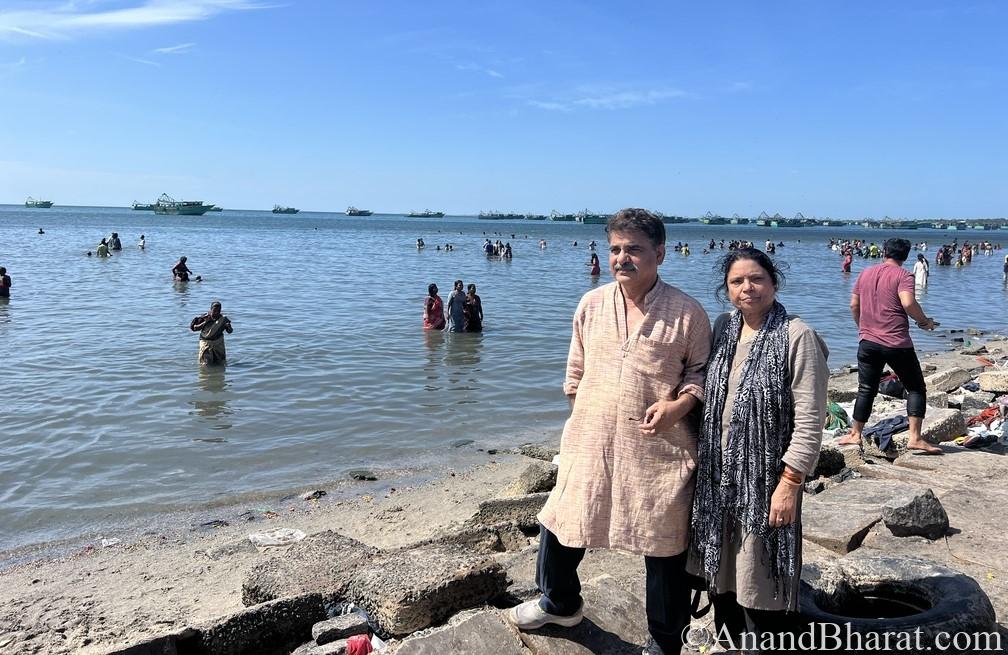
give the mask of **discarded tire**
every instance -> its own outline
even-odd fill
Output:
[[[865,642],[869,639],[879,640],[890,634],[888,644],[894,649],[901,635],[909,635],[908,647],[898,648],[899,652],[918,654],[941,652],[946,653],[972,653],[977,649],[974,635],[997,632],[995,612],[988,597],[975,580],[959,572],[926,560],[853,554],[820,567],[809,565],[803,572],[799,602],[802,618],[814,624],[832,624],[840,626],[840,639],[849,631]],[[826,634],[816,627],[813,634]]]

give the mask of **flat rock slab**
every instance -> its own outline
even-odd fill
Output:
[[[516,630],[506,624],[500,611],[496,610],[484,610],[425,635],[405,639],[397,648],[392,648],[390,652],[396,655],[446,655],[450,654],[465,655],[529,655],[529,651],[524,648]]]
[[[466,522],[466,526],[474,526],[483,525],[488,526],[503,523],[513,523],[522,528],[538,528],[537,514],[541,511],[549,495],[548,491],[512,498],[491,499],[480,503],[477,512]]]
[[[877,480],[860,478],[835,485],[820,493],[803,499],[802,514],[802,527],[804,539],[811,541],[840,554],[848,553],[858,548],[873,526],[882,519],[883,506],[901,502],[908,503],[915,497],[927,491],[927,487],[891,480]]]
[[[470,554],[456,549],[429,547],[384,552],[357,569],[350,583],[349,598],[364,608],[384,631],[395,636],[408,634],[442,622],[462,610],[482,605],[505,591],[508,583],[506,573],[501,565],[487,556]]]
[[[517,479],[503,491],[501,495],[507,497],[523,496],[534,493],[550,491],[556,484],[558,466],[536,462],[529,465]]]
[[[352,538],[330,531],[323,531],[309,536],[290,547],[286,552],[254,566],[243,582],[242,591],[242,603],[248,606],[285,597],[309,593],[321,593],[340,598],[345,597],[351,574],[359,565],[376,555],[378,550]]]
[[[369,633],[369,626],[365,617],[357,613],[351,613],[320,622],[313,626],[311,633],[317,644],[322,645],[330,642],[344,639],[350,636],[365,634]]]
[[[960,387],[971,380],[972,376],[970,372],[960,367],[952,367],[937,372],[925,377],[926,388],[930,391],[937,391],[950,392]]]
[[[585,586],[582,592],[584,600],[584,620],[577,626],[570,628],[550,626],[534,631],[521,633],[520,638],[532,655],[589,655],[603,653],[610,655],[639,655],[648,637],[645,608],[639,599],[619,586],[613,577],[603,576]]]
[[[365,609],[381,630],[393,635],[409,634],[445,620],[461,610],[481,605],[504,591],[507,586],[506,574],[501,565],[484,555],[453,547],[424,546],[384,551],[372,548],[331,531],[327,531],[309,537],[290,547],[287,553],[255,566],[243,583],[243,601],[256,603],[299,594],[317,593],[329,601],[351,601]]]
[[[217,620],[212,624],[201,628],[201,645],[205,652],[217,655],[237,655],[278,650],[283,646],[294,647],[311,637],[311,626],[325,619],[326,615],[323,598],[320,594],[306,594],[289,598],[284,598],[257,605]]]

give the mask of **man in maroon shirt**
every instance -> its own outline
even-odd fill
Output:
[[[941,454],[942,450],[924,441],[921,436],[921,428],[926,408],[926,388],[920,364],[910,337],[908,317],[913,318],[921,329],[932,330],[939,324],[927,317],[914,297],[914,276],[903,267],[912,246],[907,239],[892,238],[884,243],[884,261],[861,272],[854,286],[850,306],[853,318],[859,329],[858,371],[859,385],[854,408],[851,433],[839,441],[840,444],[861,444],[863,427],[869,418],[885,365],[892,368],[907,392],[907,411],[909,422],[908,450],[926,454]]]

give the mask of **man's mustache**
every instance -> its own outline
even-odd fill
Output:
[[[625,264],[614,264],[614,270],[617,271],[632,272],[637,270],[637,267],[630,263]]]

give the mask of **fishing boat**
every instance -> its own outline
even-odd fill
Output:
[[[657,214],[661,221],[665,224],[682,224],[690,222],[690,220],[688,217],[676,216],[668,216],[664,215],[659,212]]]
[[[538,221],[543,221],[549,218],[545,215],[537,214],[527,214],[526,217],[527,220]]]
[[[412,211],[407,214],[407,217],[430,218],[442,218],[445,216],[444,212],[438,211],[432,211],[426,208],[423,212]]]
[[[722,225],[727,224],[727,220],[725,218],[718,215],[714,215],[709,211],[701,218],[701,222],[708,225]]]
[[[492,211],[493,212],[481,212],[478,216],[479,219],[488,220],[521,220],[525,218],[525,216],[521,214],[508,213],[504,213]]]
[[[135,200],[132,204],[132,210],[137,211],[154,211],[156,203],[140,203]]]
[[[755,222],[757,226],[766,227],[770,226],[772,220],[770,216],[764,211],[758,216]]]
[[[53,206],[53,202],[48,200],[35,199],[29,196],[25,202],[25,208],[50,208]]]
[[[584,224],[607,224],[609,217],[605,215],[601,215],[590,212],[586,209],[576,215],[578,221]]]
[[[750,223],[750,220],[751,219],[739,216],[736,212],[730,220],[730,224],[737,225],[746,225]]]
[[[346,216],[370,216],[374,213],[370,210],[359,209],[353,206],[349,206],[345,212]]]
[[[273,206],[272,213],[277,214],[297,214],[300,210],[296,208],[277,205]]]
[[[158,198],[154,208],[155,213],[161,215],[176,215],[197,216],[202,215],[211,210],[214,204],[206,204],[201,201],[177,201],[164,193]]]
[[[555,210],[551,212],[550,220],[554,222],[572,222],[577,220],[577,216],[574,214],[561,214]]]

